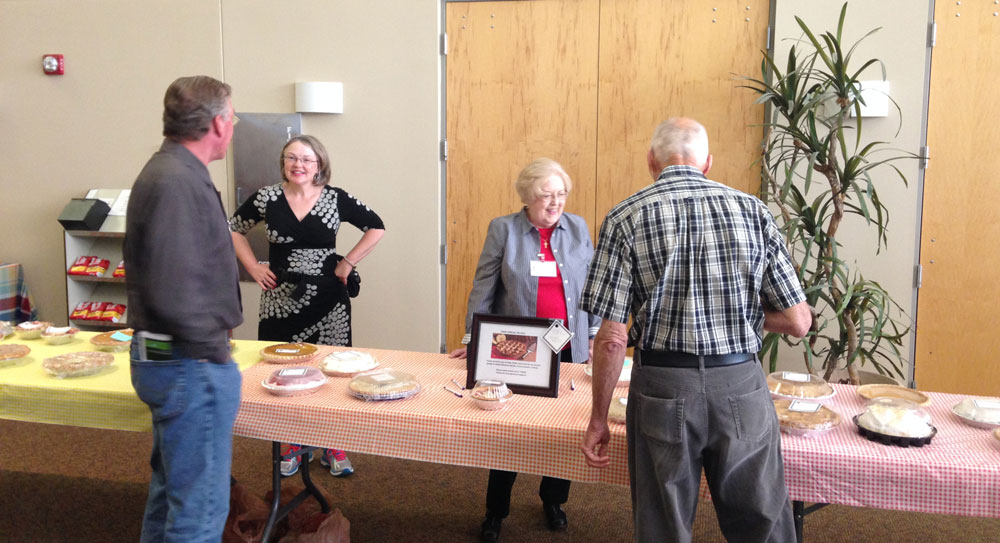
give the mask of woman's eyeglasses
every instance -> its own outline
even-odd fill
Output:
[[[298,161],[302,162],[302,164],[307,166],[318,162],[318,160],[314,158],[300,157],[293,155],[283,155],[283,159],[288,163],[293,164]]]

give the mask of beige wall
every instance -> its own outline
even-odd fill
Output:
[[[0,260],[21,262],[42,318],[60,322],[66,319],[62,231],[56,219],[65,202],[91,188],[128,188],[150,154],[159,146],[163,91],[175,77],[202,72],[232,84],[236,111],[293,113],[295,81],[342,81],[345,87],[344,115],[303,115],[303,131],[320,137],[333,155],[333,183],[355,194],[382,215],[387,227],[386,237],[362,265],[363,293],[355,302],[355,343],[362,346],[437,351],[440,343],[440,168],[438,159],[439,119],[439,4],[436,0],[306,1],[277,7],[273,2],[240,0],[183,0],[134,2],[121,0],[31,1],[0,0],[0,162]],[[258,290],[254,284],[243,284],[247,324],[238,331],[242,338],[255,334]],[[66,55],[66,76],[44,76],[39,65],[45,52]],[[210,169],[216,185],[232,198],[231,164],[216,162]],[[360,236],[347,225],[338,246],[350,247]]]
[[[851,45],[872,29],[882,27],[879,31],[865,39],[854,54],[853,61],[858,67],[869,58],[880,58],[885,64],[891,95],[902,112],[902,130],[896,135],[901,116],[890,105],[890,116],[883,118],[865,118],[862,124],[866,141],[893,141],[893,147],[917,154],[922,144],[923,108],[926,98],[924,85],[929,2],[925,0],[883,0],[879,2],[851,3],[848,8],[843,41]],[[920,196],[920,172],[915,159],[897,163],[910,183],[905,187],[891,169],[883,169],[874,180],[881,198],[890,211],[889,248],[875,256],[876,241],[873,229],[867,229],[862,218],[850,214],[842,225],[838,237],[846,240],[846,257],[858,259],[854,269],[861,270],[866,278],[880,282],[906,311],[911,327],[911,334],[904,348],[908,362],[911,358],[914,294],[913,277],[916,260]],[[794,17],[799,16],[814,33],[835,32],[842,3],[816,0],[777,0],[775,15],[775,45],[777,64],[783,66],[789,49],[802,34]],[[800,354],[786,353],[782,360],[782,369],[804,369]],[[880,68],[870,68],[861,79],[881,79]]]
[[[67,199],[94,187],[127,188],[159,142],[162,92],[174,77],[197,73],[213,75],[233,84],[236,111],[289,113],[293,108],[293,83],[307,79],[345,82],[345,114],[303,116],[303,129],[324,141],[333,154],[334,183],[356,194],[380,213],[387,223],[387,236],[361,267],[364,294],[355,303],[356,344],[365,346],[437,351],[440,341],[441,270],[438,263],[441,211],[438,152],[440,103],[439,0],[307,1],[282,6],[260,0],[183,0],[134,2],[122,0],[0,0],[0,197],[0,260],[22,262],[43,319],[66,320],[62,231],[55,219]],[[902,133],[896,138],[898,147],[915,152],[920,146],[928,1],[887,0],[876,3],[851,4],[846,32],[850,41],[873,27],[884,27],[858,50],[857,58],[880,57],[886,62],[893,95],[904,112]],[[916,163],[902,165],[911,185],[907,188],[890,179],[879,189],[892,213],[890,248],[877,257],[866,251],[858,256],[867,276],[882,282],[909,312],[913,301],[912,281],[919,195]],[[792,16],[799,14],[815,29],[834,29],[840,4],[816,0],[776,0],[776,33],[779,58],[799,31]],[[42,74],[39,61],[43,53],[65,53],[67,75],[53,78]],[[247,323],[238,334],[250,338],[256,325],[256,286],[244,283]],[[893,138],[898,119],[894,112],[889,118],[869,120],[866,127],[879,139]],[[211,169],[215,183],[232,195],[231,166],[218,161]],[[339,246],[354,242],[358,235],[347,226]],[[800,368],[798,356],[789,355],[782,364]],[[856,229],[865,246],[875,247],[868,234]]]

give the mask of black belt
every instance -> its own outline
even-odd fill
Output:
[[[682,368],[699,368],[699,358],[703,360],[704,367],[715,367],[735,365],[756,359],[755,353],[738,353],[715,355],[697,355],[685,352],[656,350],[637,350],[637,358],[639,366]]]

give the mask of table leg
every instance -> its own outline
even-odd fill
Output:
[[[804,517],[809,514],[829,505],[825,503],[817,503],[806,508],[803,501],[792,501],[793,514],[797,543],[803,543]]]
[[[330,507],[318,489],[312,482],[309,473],[309,458],[303,458],[300,468],[305,489],[298,494],[288,503],[284,507],[280,507],[281,495],[281,480],[280,465],[282,460],[288,460],[280,453],[280,442],[274,441],[272,445],[272,485],[273,497],[268,518],[261,539],[261,543],[267,543],[275,525],[306,499],[311,495],[320,503],[322,513],[330,513]],[[288,458],[309,454],[317,447],[302,447],[298,452],[288,455]]]

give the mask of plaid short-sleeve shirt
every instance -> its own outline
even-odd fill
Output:
[[[781,234],[768,208],[758,198],[707,179],[698,169],[688,166],[671,166],[664,169],[656,182],[616,205],[604,220],[582,295],[580,308],[607,320],[625,323],[631,313],[633,320],[628,343],[643,349],[671,350],[703,355],[757,352],[761,346],[764,317],[762,300],[779,311],[806,300]]]

